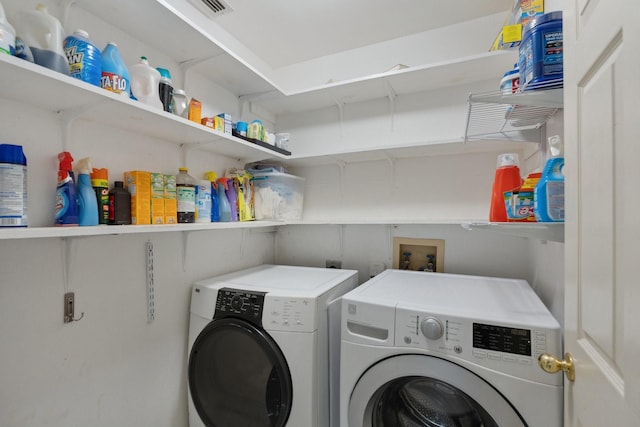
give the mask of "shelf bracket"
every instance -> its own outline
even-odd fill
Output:
[[[394,121],[395,121],[396,101],[397,94],[391,85],[388,80],[385,79],[384,82],[386,86],[387,90],[390,107],[390,130],[393,132],[395,128]]]
[[[70,131],[71,127],[75,120],[96,106],[98,104],[94,104],[89,106],[84,106],[66,110],[60,110],[57,112],[62,122],[62,151],[68,151]]]
[[[341,101],[335,101],[335,102],[338,109],[339,119],[340,136],[342,139],[343,135],[344,112],[344,107],[345,103]]]
[[[182,234],[182,264],[183,272],[187,271],[188,249],[189,238],[190,236],[190,231],[183,231]]]
[[[181,71],[181,77],[180,81],[181,85],[179,88],[181,88],[186,91],[187,75],[188,70],[195,66],[196,66],[202,63],[220,56],[224,55],[224,52],[222,52],[217,54],[200,58],[195,58],[183,61],[178,63],[179,67]]]
[[[68,28],[68,20],[69,10],[72,5],[77,1],[75,0],[61,0],[60,9],[61,7],[61,14],[62,18],[61,23],[63,28]]]
[[[395,158],[393,158],[390,154],[385,151],[383,153],[385,157],[389,164],[390,170],[390,176],[391,186],[392,192],[395,192],[396,188],[396,177],[395,173],[396,165]]]

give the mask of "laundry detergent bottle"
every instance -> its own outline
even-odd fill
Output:
[[[161,75],[156,69],[150,66],[146,57],[142,56],[137,64],[130,66],[131,87],[132,95],[137,100],[160,110],[164,109],[160,99],[159,90],[159,86]]]
[[[102,55],[98,47],[91,42],[88,33],[81,29],[76,29],[73,34],[65,38],[64,43],[64,49],[69,65],[69,71],[71,76],[95,86],[100,86],[102,71]]]
[[[101,53],[102,61],[102,69],[100,86],[104,89],[114,93],[129,97],[131,96],[130,81],[130,75],[128,69],[125,64],[120,55],[117,45],[113,42],[109,42]]]
[[[78,224],[81,226],[91,226],[98,225],[99,221],[98,208],[96,193],[92,186],[90,177],[91,169],[91,158],[84,158],[79,161],[77,166],[78,170],[78,181],[77,185],[78,199]]]
[[[518,162],[518,155],[514,153],[500,154],[497,159],[497,168],[495,172],[495,176],[492,191],[489,218],[490,222],[508,222],[504,198],[504,192],[518,188],[522,185],[523,181],[521,177]]]
[[[46,67],[64,74],[69,75],[69,64],[63,48],[63,42],[65,33],[61,23],[53,16],[49,14],[47,8],[44,4],[38,3],[35,10],[27,11],[23,11],[18,14],[15,22],[16,32],[16,37],[21,39],[21,41],[29,50],[34,62],[39,65]]]
[[[534,190],[534,214],[538,222],[564,222],[565,217],[564,176],[564,154],[563,144],[559,136],[552,136],[548,140],[552,157],[548,159],[546,163],[540,179]]]

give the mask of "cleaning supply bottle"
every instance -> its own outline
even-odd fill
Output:
[[[58,154],[59,164],[58,177],[56,193],[55,222],[55,226],[78,226],[78,205],[76,189],[75,176],[72,169],[73,158],[69,152],[65,151]]]
[[[233,178],[228,178],[227,182],[226,191],[226,195],[230,206],[231,216],[230,222],[235,222],[239,220],[238,213],[238,197]]]
[[[172,107],[173,93],[173,86],[170,71],[164,68],[156,68],[160,75],[160,78],[158,87],[159,93],[159,97],[163,105],[164,111],[168,112],[172,112],[171,105]]]
[[[211,223],[211,214],[212,206],[211,200],[212,188],[210,180],[198,180],[196,184],[196,217],[195,222],[200,223]]]
[[[507,222],[507,216],[504,198],[504,192],[518,188],[522,185],[523,181],[520,175],[518,164],[518,155],[514,153],[500,154],[497,159],[497,167],[493,184],[489,218],[490,222]]]
[[[211,222],[220,222],[220,208],[219,201],[217,183],[216,185],[217,176],[216,172],[212,171],[208,171],[210,172],[205,172],[205,176],[211,184],[211,215],[210,213]]]
[[[539,181],[534,190],[534,214],[538,222],[563,222],[565,217],[564,214],[564,175],[563,170],[564,166],[563,147],[563,143],[558,135],[548,138],[549,144],[552,157],[547,160],[543,171]]]
[[[0,144],[0,227],[27,227],[28,223],[27,218],[27,161],[22,146],[9,144]]]
[[[5,14],[4,9],[0,2],[0,53],[3,53],[11,55],[15,55],[15,41],[16,33],[14,28],[8,21]]]
[[[176,176],[177,204],[177,211],[178,223],[195,223],[196,201],[196,181],[192,176],[188,174],[188,169],[182,166]]]
[[[229,179],[224,177],[217,180],[218,198],[219,203],[220,207],[220,222],[228,222],[232,221],[231,205],[230,204],[226,192],[228,188],[229,183]]]
[[[130,67],[131,87],[132,96],[139,101],[158,109],[163,110],[163,105],[159,96],[159,90],[160,74],[157,70],[150,66],[146,57],[142,56],[137,64]]]
[[[53,16],[49,14],[46,6],[42,3],[38,3],[35,10],[19,12],[15,21],[16,34],[29,49],[35,63],[67,75],[69,75],[69,64],[63,48],[63,43],[65,32],[60,22]]]
[[[71,76],[95,86],[100,86],[102,71],[102,59],[100,49],[90,41],[88,33],[81,29],[76,29],[73,34],[65,38],[64,43],[64,51],[69,64],[69,71]]]
[[[90,174],[91,166],[91,159],[87,157],[80,160],[77,165],[78,173],[77,191],[78,197],[78,224],[81,226],[91,226],[98,225],[98,207],[96,194],[91,184]]]
[[[114,187],[109,192],[109,216],[108,225],[126,225],[131,224],[131,194],[124,187],[124,181],[114,181]]]
[[[90,175],[91,179],[91,184],[96,194],[96,197],[98,209],[98,224],[108,224],[109,218],[109,200],[108,177],[108,169],[104,168],[96,169],[98,168],[93,168]]]
[[[130,83],[130,76],[127,68],[120,55],[117,45],[112,42],[108,42],[101,54],[102,58],[102,66],[100,87],[114,93],[129,97],[131,96]]]

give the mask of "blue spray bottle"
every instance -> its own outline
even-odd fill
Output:
[[[232,221],[231,210],[230,204],[226,195],[226,191],[228,184],[228,178],[219,178],[217,181],[218,198],[220,209],[220,222],[228,222]]]
[[[58,154],[59,164],[58,176],[56,192],[55,221],[55,226],[78,226],[78,211],[75,179],[72,167],[73,158],[69,152],[65,151]]]
[[[211,222],[220,222],[220,209],[218,193],[217,184],[216,186],[217,175],[215,171],[210,171],[205,173],[206,178],[211,182],[212,189],[211,193],[212,201],[211,218]]]
[[[227,198],[230,206],[231,214],[231,221],[234,222],[238,221],[238,195],[235,187],[233,178],[227,178],[226,193]]]
[[[84,158],[79,161],[77,166],[78,172],[78,181],[77,185],[79,218],[78,222],[80,226],[89,226],[98,225],[98,205],[95,191],[92,186],[90,177],[91,165],[91,158]]]

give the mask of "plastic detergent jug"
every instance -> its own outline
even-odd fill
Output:
[[[159,98],[162,103],[164,111],[168,112],[172,111],[173,90],[173,86],[170,71],[164,68],[157,68],[157,70],[160,74],[160,79],[158,87],[159,93]]]
[[[520,84],[525,90],[529,90],[544,87],[553,87],[562,86],[563,72],[563,38],[562,11],[556,11],[535,17],[523,27],[522,40],[519,49]]]
[[[535,217],[538,222],[563,222],[565,217],[564,212],[564,169],[563,144],[559,136],[553,136],[548,139],[552,156],[546,163],[540,179],[534,190],[534,213]]]
[[[0,53],[4,53],[12,55],[16,54],[15,53],[15,41],[16,33],[14,27],[7,21],[5,13],[2,5],[0,2]]]
[[[28,226],[27,219],[27,161],[21,145],[0,144],[0,227],[24,227]]]
[[[64,74],[69,75],[69,64],[63,50],[64,30],[60,22],[54,17],[49,14],[46,6],[39,3],[34,11],[24,11],[18,14],[15,22],[16,30],[16,36],[20,38],[25,45],[25,49],[29,49],[35,63],[46,67]]]
[[[100,86],[102,70],[102,61],[100,49],[89,40],[89,36],[87,32],[81,29],[77,29],[73,34],[65,38],[64,43],[64,51],[69,64],[69,71],[71,76],[96,86]]]
[[[163,110],[163,105],[159,96],[159,90],[160,74],[157,70],[150,66],[146,57],[142,56],[137,64],[130,67],[131,88],[132,96],[139,101],[151,106]]]
[[[78,203],[78,224],[81,226],[89,226],[98,225],[98,207],[96,194],[91,184],[90,174],[91,168],[91,158],[83,158],[78,163],[78,181],[77,185]]]
[[[131,96],[130,83],[130,76],[127,68],[120,55],[117,45],[112,42],[108,42],[105,48],[102,52],[102,64],[101,81],[100,86],[109,91],[126,96]]]
[[[76,189],[75,178],[72,168],[73,158],[70,153],[65,151],[58,154],[59,164],[58,176],[56,192],[55,221],[55,226],[78,226],[78,209]]]
[[[518,164],[518,155],[514,153],[500,154],[497,159],[497,167],[493,184],[489,218],[490,222],[507,222],[507,215],[504,200],[504,192],[518,188],[522,185],[523,181],[520,175]]]

